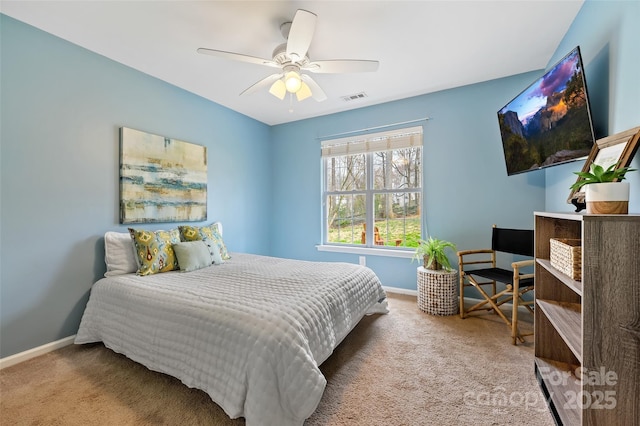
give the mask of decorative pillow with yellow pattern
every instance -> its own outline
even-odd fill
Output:
[[[138,266],[137,274],[142,276],[175,270],[179,269],[177,259],[174,251],[172,245],[180,242],[180,234],[178,229],[153,231],[129,228],[130,235],[133,240]]]
[[[230,256],[224,242],[217,222],[210,225],[198,227],[199,226],[189,226],[187,225],[179,226],[180,236],[183,241],[195,241],[207,239],[211,240],[220,246],[220,253],[223,260],[229,260]]]

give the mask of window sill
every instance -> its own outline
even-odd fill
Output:
[[[412,258],[414,254],[414,251],[407,249],[392,249],[376,248],[360,247],[348,246],[326,245],[317,245],[316,247],[318,251],[332,252],[347,253],[352,254],[367,255],[391,257],[408,258]]]

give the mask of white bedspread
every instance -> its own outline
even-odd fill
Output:
[[[174,376],[190,387],[202,389],[233,418],[244,416],[248,425],[301,425],[316,409],[327,383],[318,367],[366,313],[387,312],[385,294],[377,277],[370,269],[355,264],[300,261],[237,253],[233,253],[232,259],[223,264],[185,273],[177,271],[142,277],[131,274],[107,277],[94,284],[75,340],[77,344],[102,341],[108,347],[153,370]]]

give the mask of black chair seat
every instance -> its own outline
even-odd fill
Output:
[[[476,311],[487,311],[492,312],[499,316],[511,330],[511,338],[514,345],[519,341],[525,343],[524,336],[532,333],[522,334],[518,327],[518,312],[521,306],[530,313],[534,314],[534,301],[523,297],[528,293],[534,291],[534,273],[524,273],[523,269],[530,269],[535,265],[534,258],[534,230],[498,228],[495,224],[492,229],[492,237],[491,248],[474,249],[458,251],[460,286],[460,312],[461,318],[465,318],[469,313]],[[497,252],[527,257],[527,259],[515,262],[511,261],[511,269],[495,267],[497,258]],[[466,286],[473,286],[482,298],[472,306],[465,306],[465,290]],[[514,288],[515,279],[520,284],[517,292]],[[498,288],[497,283],[505,284],[506,288]],[[506,304],[504,313],[500,308]]]
[[[515,272],[500,268],[486,268],[482,269],[468,271],[465,271],[465,274],[478,276],[492,281],[496,281],[507,284],[513,284],[513,278]],[[526,287],[533,286],[534,282],[534,278],[529,278],[520,280],[520,288]]]

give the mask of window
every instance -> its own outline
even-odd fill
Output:
[[[322,141],[324,230],[323,244],[336,245],[351,245],[376,248],[416,248],[421,237],[422,185],[422,126],[409,128],[354,137]]]

